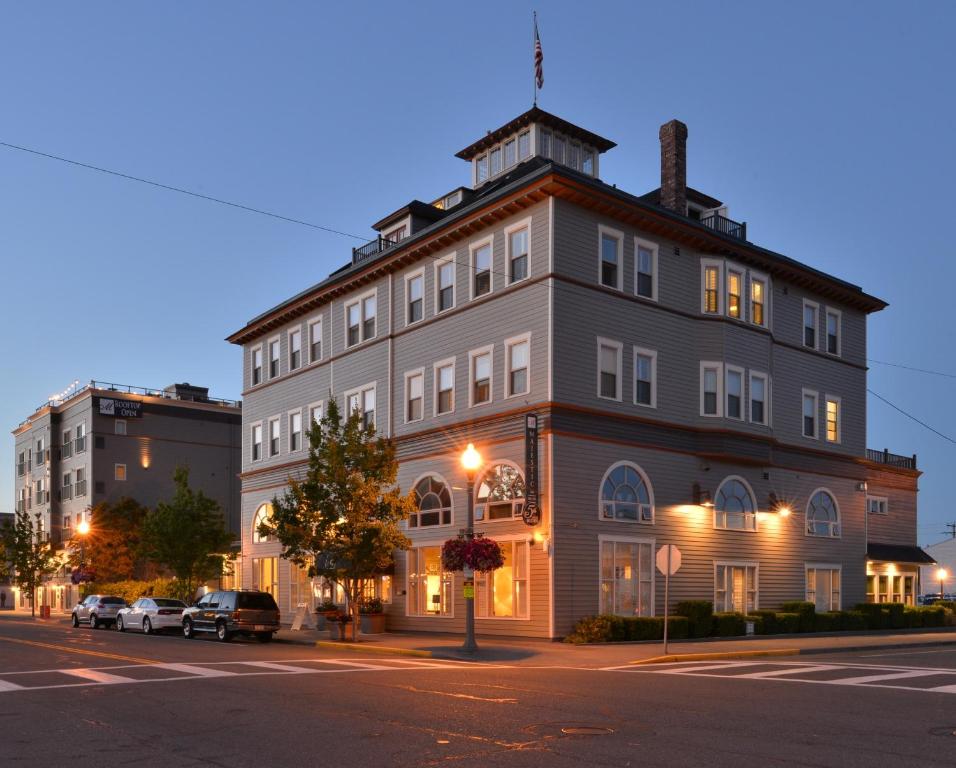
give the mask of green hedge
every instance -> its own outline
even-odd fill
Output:
[[[816,612],[814,603],[805,601],[789,601],[781,604],[781,611],[787,613],[797,613],[800,617],[798,632],[811,632],[815,631],[816,623]]]
[[[663,640],[664,621],[662,617],[626,617],[610,615],[600,615],[585,618],[578,621],[571,633],[565,638],[565,642],[580,644],[587,643],[655,640]],[[689,636],[689,623],[687,617],[675,616],[668,619],[668,639],[678,640],[685,639]]]
[[[697,638],[707,637],[712,634],[713,618],[713,602],[703,600],[679,601],[675,609],[675,614],[688,618],[690,637]]]
[[[113,595],[123,597],[129,604],[142,597],[152,596],[161,597],[172,597],[189,601],[189,596],[185,597],[181,594],[183,586],[175,579],[156,579],[149,581],[142,581],[130,580],[108,583],[95,582],[83,584],[81,591],[82,595],[98,594]]]
[[[727,612],[714,614],[714,635],[720,637],[735,637],[745,635],[745,619],[742,613]]]

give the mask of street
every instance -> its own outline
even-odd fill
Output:
[[[503,663],[479,663],[343,652],[280,640],[268,645],[238,640],[231,643],[70,628],[65,621],[37,622],[18,617],[0,619],[0,739],[4,765],[47,766],[96,761],[115,764],[257,766],[327,765],[420,766],[446,763],[463,766],[649,766],[813,765],[818,766],[952,766],[956,761],[956,650],[927,648],[731,661],[601,667],[601,649],[589,649],[566,666],[529,659]]]

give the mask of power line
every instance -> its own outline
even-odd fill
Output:
[[[896,405],[867,387],[867,392],[873,395],[899,412],[940,437],[956,445],[956,440],[937,430]]]
[[[867,362],[882,365],[904,369],[912,371],[934,375],[947,378],[956,379],[956,375],[948,373],[926,369],[900,364],[883,361],[867,358]]]
[[[129,174],[85,163],[6,142],[0,141],[1,146],[106,174],[175,192],[242,210],[338,235],[364,241],[369,238],[356,235],[302,220],[196,192],[186,189],[165,184]]]

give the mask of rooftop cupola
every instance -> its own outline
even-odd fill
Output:
[[[492,132],[455,154],[472,164],[472,185],[476,188],[508,172],[516,165],[533,157],[541,157],[599,179],[599,156],[617,144],[538,108],[533,108]]]

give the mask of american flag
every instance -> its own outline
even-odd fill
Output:
[[[543,53],[540,38],[538,33],[537,24],[535,18],[534,29],[534,56],[535,78],[537,89],[543,88]]]

